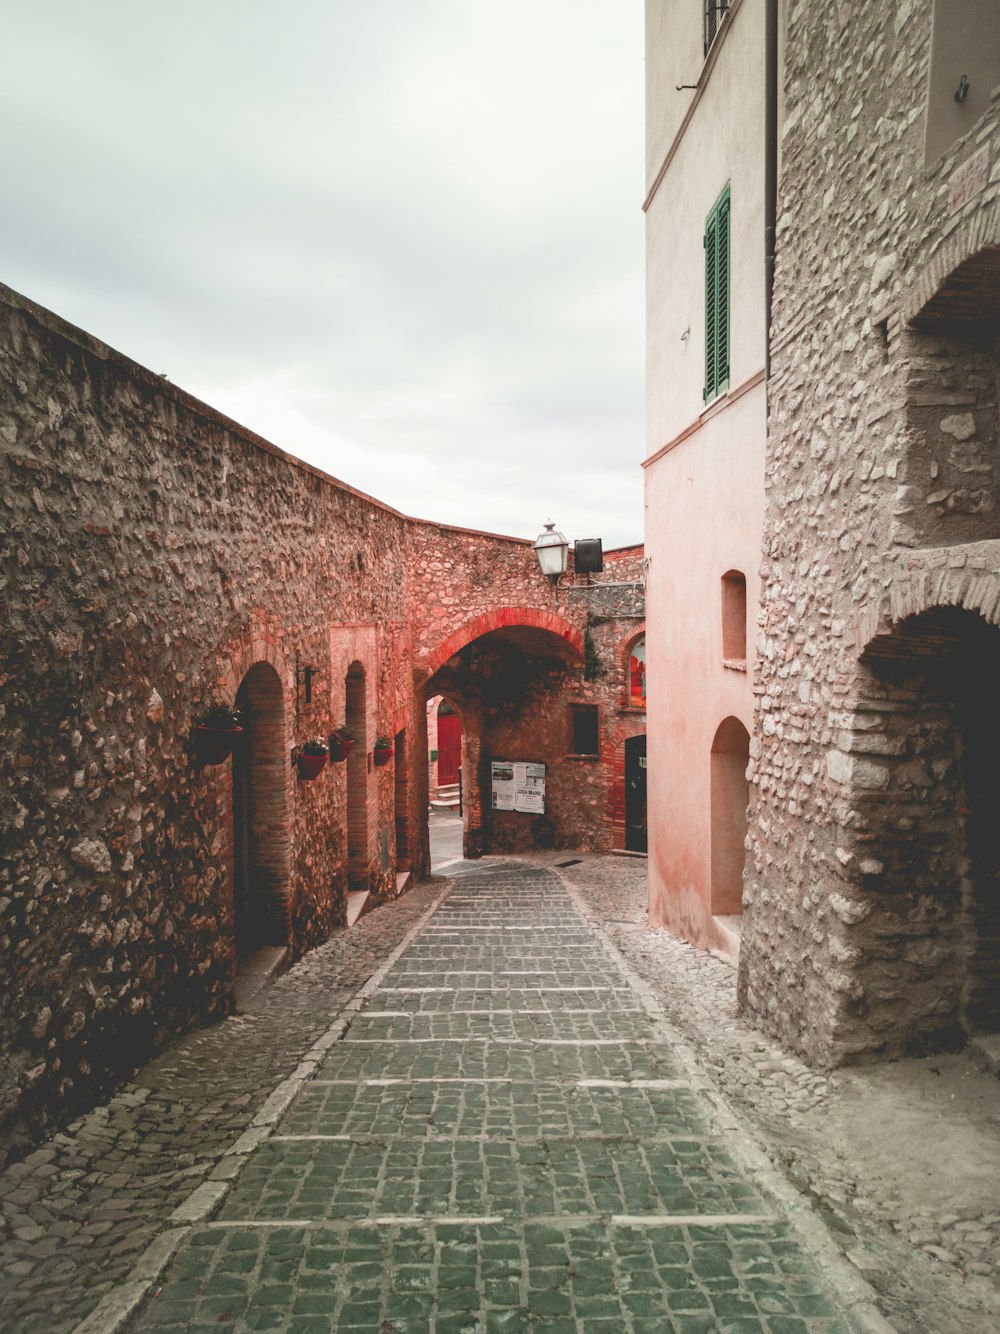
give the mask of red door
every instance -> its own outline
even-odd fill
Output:
[[[439,714],[437,722],[438,752],[438,786],[456,785],[459,780],[459,768],[461,760],[461,721],[458,714]]]

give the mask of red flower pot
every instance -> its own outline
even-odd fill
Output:
[[[330,753],[329,757],[331,761],[344,761],[354,748],[355,742],[352,738],[344,741],[334,741],[330,743]]]
[[[373,753],[374,762],[375,766],[380,767],[388,763],[392,757],[393,753],[392,747],[375,747]]]
[[[328,755],[303,754],[298,755],[298,765],[299,777],[305,781],[310,781],[318,777],[327,764]]]
[[[219,729],[198,724],[195,729],[194,742],[197,759],[201,765],[218,765],[228,759],[238,738],[242,736],[243,731],[241,727]]]

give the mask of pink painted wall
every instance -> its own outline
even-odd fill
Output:
[[[712,853],[712,745],[721,723],[734,716],[751,732],[753,707],[752,676],[759,587],[760,539],[763,509],[764,385],[759,384],[646,469],[646,497],[649,517],[646,551],[650,559],[647,580],[648,802],[651,923],[667,926],[692,942],[735,959],[738,945],[731,931],[711,913]],[[724,665],[722,576],[734,569],[747,576],[748,659],[745,672]]]

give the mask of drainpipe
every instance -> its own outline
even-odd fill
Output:
[[[777,179],[778,28],[778,0],[765,0],[765,150],[764,195],[765,222],[764,235],[765,265],[765,317],[766,321],[765,376],[770,377],[770,330],[776,247]]]

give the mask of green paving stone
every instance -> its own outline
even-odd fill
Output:
[[[569,1295],[561,1289],[540,1289],[532,1288],[528,1295],[528,1306],[530,1311],[542,1315],[556,1315],[569,1313],[571,1309],[571,1303]]]
[[[385,1310],[387,1317],[394,1319],[399,1318],[425,1318],[433,1308],[433,1297],[422,1293],[390,1293],[385,1302]]]
[[[478,1289],[470,1287],[440,1290],[437,1294],[437,1306],[440,1311],[454,1312],[479,1310],[481,1305],[481,1299]]]
[[[290,1308],[294,1293],[291,1284],[265,1283],[257,1287],[254,1296],[254,1304],[258,1306],[272,1306],[282,1308]]]
[[[718,1293],[711,1296],[712,1307],[720,1318],[730,1318],[738,1316],[753,1316],[756,1312],[755,1304],[751,1298],[737,1293]]]
[[[668,1305],[671,1314],[675,1311],[687,1313],[705,1311],[710,1309],[710,1303],[708,1295],[689,1287],[672,1293],[669,1298]]]
[[[237,1297],[246,1295],[248,1286],[247,1281],[218,1272],[204,1283],[202,1291],[206,1297]]]
[[[487,1311],[483,1319],[483,1326],[484,1334],[525,1334],[530,1328],[530,1320],[528,1314],[522,1310],[506,1310],[502,1311]]]
[[[520,1283],[516,1280],[488,1280],[483,1284],[484,1297],[488,1307],[497,1307],[517,1305],[520,1299]]]
[[[478,1334],[480,1322],[478,1316],[470,1316],[466,1314],[456,1313],[437,1316],[435,1320],[435,1334]]]
[[[581,1318],[589,1320],[596,1319],[616,1319],[621,1322],[621,1309],[618,1299],[612,1295],[593,1295],[581,1297],[576,1292],[574,1287],[574,1305],[577,1315]]]
[[[292,1310],[294,1315],[316,1315],[331,1314],[336,1308],[338,1299],[334,1295],[312,1294],[301,1294],[294,1299]]]
[[[794,1304],[798,1313],[804,1316],[815,1317],[833,1317],[836,1313],[827,1299],[823,1296],[814,1294],[794,1296]]]
[[[337,1317],[337,1328],[348,1328],[352,1327],[372,1330],[377,1328],[380,1311],[380,1305],[377,1301],[373,1303],[355,1302],[346,1302],[341,1308]]]

